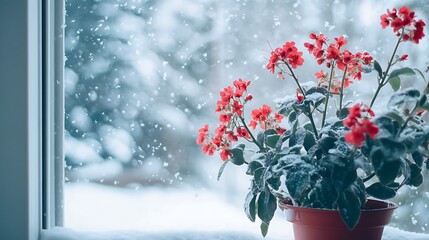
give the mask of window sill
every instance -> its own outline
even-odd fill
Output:
[[[143,239],[148,240],[198,240],[202,239],[209,240],[228,240],[233,239],[238,240],[242,239],[249,240],[263,239],[260,235],[246,232],[232,231],[233,232],[219,231],[210,232],[200,231],[154,232],[124,231],[100,232],[87,232],[77,231],[65,228],[52,228],[54,229],[42,231],[41,240],[103,240],[110,239],[133,240]],[[386,227],[382,240],[401,240],[405,239],[410,240],[427,240],[429,235],[425,234],[412,233],[403,231],[392,227]],[[268,233],[266,240],[293,240],[293,234],[290,232],[286,232],[282,233],[278,231],[273,231]]]

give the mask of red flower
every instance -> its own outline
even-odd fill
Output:
[[[420,39],[422,39],[425,35],[423,31],[424,31],[424,29],[425,23],[421,20],[418,21],[414,23],[415,31],[414,30],[412,40],[417,44],[418,44]]]
[[[276,131],[279,135],[283,135],[287,130],[283,128],[279,127],[276,127],[275,129]]]
[[[327,52],[326,59],[331,60],[336,60],[338,59],[340,55],[340,51],[339,50],[335,45],[332,44],[328,47]]]
[[[338,48],[339,49],[343,46],[347,44],[347,40],[343,37],[345,36],[340,36],[342,37],[336,38],[333,39],[337,42]]]
[[[238,127],[237,130],[237,134],[239,137],[243,137],[247,139],[250,139],[251,138],[249,133],[245,127]]]
[[[232,142],[234,142],[238,141],[238,137],[231,131],[228,131],[227,134],[228,139]]]
[[[321,71],[315,73],[315,77],[319,79],[322,79],[327,77],[325,73],[324,74],[323,70],[319,70]]]
[[[233,81],[233,84],[236,88],[234,96],[238,98],[240,98],[243,94],[243,93],[247,91],[247,87],[249,86],[251,82],[249,81],[245,81],[241,79],[240,79]]]
[[[408,7],[404,6],[397,11],[394,7],[391,11],[387,9],[387,13],[380,16],[381,24],[383,29],[390,25],[393,29],[394,33],[398,36],[402,36],[400,30],[404,29],[404,33],[402,37],[402,41],[412,41],[417,44],[418,44],[421,39],[425,36],[423,29],[424,29],[425,23],[421,20],[415,21],[415,12],[411,11]]]
[[[252,129],[255,129],[258,123],[256,122],[258,121],[252,120],[251,120],[249,124],[249,127],[252,127]]]
[[[302,52],[299,52],[295,45],[295,42],[286,42],[283,46],[282,48],[277,48],[271,52],[271,55],[268,63],[266,67],[269,70],[273,73],[275,72],[275,67],[277,63],[282,62],[290,65],[294,69],[303,64],[304,60],[302,57]]]
[[[404,61],[407,60],[408,56],[409,55],[405,54],[400,57],[400,61]]]
[[[221,114],[219,117],[220,122],[225,123],[229,123],[231,119],[231,115],[227,114]]]
[[[360,147],[365,139],[365,134],[369,135],[370,138],[374,139],[377,134],[379,130],[377,126],[372,122],[370,120],[368,116],[362,116],[362,113],[367,113],[370,117],[374,117],[374,112],[366,105],[357,104],[350,108],[349,109],[349,114],[347,118],[343,120],[344,125],[350,128],[351,131],[345,134],[345,138],[346,142],[354,145]]]
[[[296,92],[296,96],[299,103],[302,103],[304,99],[304,97],[297,89]]]
[[[281,123],[284,117],[283,115],[277,113],[276,112],[274,116],[276,120],[278,123]]]
[[[244,106],[237,101],[235,99],[233,102],[232,108],[232,112],[237,114],[238,116],[242,116],[243,107]]]
[[[228,150],[229,149],[222,149],[220,153],[220,156],[223,161],[227,161],[232,155]]]
[[[203,144],[203,143],[208,135],[208,129],[209,125],[207,124],[205,125],[203,126],[205,127],[200,128],[198,132],[199,132],[199,134],[197,140],[196,139],[197,144]]]

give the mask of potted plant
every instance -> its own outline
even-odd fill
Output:
[[[295,239],[381,239],[383,228],[390,220],[395,204],[383,201],[394,197],[398,189],[405,185],[420,186],[423,180],[422,169],[429,167],[428,159],[429,127],[425,120],[429,106],[427,98],[429,84],[422,90],[400,88],[401,77],[408,75],[426,81],[423,73],[416,69],[397,66],[408,59],[407,55],[397,56],[400,44],[417,44],[424,36],[423,29],[426,23],[417,19],[415,13],[406,6],[388,11],[380,17],[382,28],[391,27],[398,41],[385,68],[366,52],[353,53],[344,49],[347,41],[342,35],[330,42],[324,34],[310,33],[311,41],[304,44],[309,53],[314,56],[318,64],[327,68],[316,73],[316,83],[303,85],[296,72],[305,62],[294,42],[286,42],[283,46],[272,51],[267,67],[272,73],[277,72],[278,77],[296,85],[296,94],[277,101],[277,113],[266,105],[251,111],[251,120],[246,120],[244,112],[246,104],[254,98],[247,92],[251,82],[239,79],[221,91],[216,110],[219,115],[220,123],[214,133],[210,133],[208,124],[199,130],[197,143],[202,145],[203,152],[209,155],[219,152],[221,158],[224,162],[219,171],[218,178],[227,164],[247,165],[246,173],[252,177],[244,208],[248,218],[253,222],[258,217],[261,221],[261,231],[264,236],[278,206],[286,211],[287,220],[294,222]],[[369,102],[345,102],[346,89],[353,81],[362,80],[362,73],[375,71],[377,83],[373,97]],[[374,113],[372,108],[378,97],[381,89],[389,84],[394,91],[384,111]],[[232,145],[241,138],[255,146],[252,151],[243,143]],[[250,130],[258,127],[263,130],[256,135]],[[250,157],[243,153],[248,150],[253,153]],[[331,115],[329,106],[336,111]],[[287,131],[283,122],[288,121]]]

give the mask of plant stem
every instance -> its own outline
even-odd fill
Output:
[[[317,140],[319,140],[319,137],[315,123],[311,113],[309,113],[309,116],[308,116],[313,128],[314,132],[314,134]]]
[[[416,111],[419,105],[419,103],[416,103],[415,107],[413,109],[409,115],[404,122],[399,130],[396,135],[396,138],[399,137],[399,136],[403,130],[407,127],[409,121],[413,118]]]
[[[258,147],[260,150],[261,151],[265,150],[264,149],[258,142],[249,129],[246,123],[245,122],[243,117],[239,116],[239,118],[241,121],[243,125],[251,137],[253,141]]]
[[[364,183],[366,182],[375,176],[375,172],[372,172],[371,174],[362,180]]]
[[[331,92],[330,90],[333,77],[334,68],[335,66],[334,61],[331,61],[331,69],[330,76],[328,84],[328,93],[326,97],[326,101],[324,110],[322,118],[322,122],[321,127],[322,129],[325,124],[325,121],[327,113],[328,107],[329,99]]]
[[[372,108],[373,105],[381,89],[385,84],[385,82],[384,82],[386,79],[390,69],[393,64],[392,64],[397,50],[402,39],[404,33],[404,29],[402,29],[402,33],[399,37],[393,52],[389,61],[388,64],[387,68],[383,75],[381,80],[379,83],[375,93],[372,99],[369,107]]]
[[[287,67],[289,69],[290,73],[294,80],[296,84],[300,90],[304,98],[305,99],[306,99],[306,95],[304,91],[304,90],[299,83],[298,79],[294,73],[292,69],[287,62],[283,60],[283,62]],[[312,125],[313,130],[317,140],[318,139],[319,139],[318,133],[312,114],[312,112],[308,112],[310,113],[307,115]]]
[[[303,89],[299,83],[298,78],[297,78],[289,64],[284,60],[283,61],[283,62],[287,67],[288,68],[290,73],[299,89],[304,97],[304,98],[306,97],[305,93]]]
[[[343,99],[344,95],[344,85],[347,72],[347,70],[348,66],[346,64],[346,67],[345,67],[343,76],[340,90],[340,97],[339,110],[343,109],[342,108]]]

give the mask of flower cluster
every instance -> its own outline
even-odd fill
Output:
[[[251,82],[238,79],[233,82],[233,86],[229,86],[220,91],[220,98],[217,102],[217,107],[215,111],[219,113],[219,119],[220,123],[212,136],[209,132],[209,126],[207,124],[200,129],[198,135],[196,142],[202,146],[203,153],[210,155],[212,155],[216,152],[219,152],[221,159],[225,161],[233,157],[230,151],[232,142],[237,142],[240,137],[250,141],[254,139],[249,131],[248,126],[254,129],[259,125],[261,129],[265,130],[274,129],[278,134],[282,134],[287,131],[279,125],[284,117],[284,116],[273,112],[269,106],[264,104],[261,108],[252,110],[252,119],[249,124],[246,125],[243,114],[244,105],[254,97],[247,93],[247,88]]]
[[[401,36],[403,33],[402,41],[411,41],[418,44],[419,42],[425,35],[423,31],[425,24],[422,20],[415,21],[415,12],[411,11],[409,7],[403,6],[398,11],[395,7],[391,10],[387,10],[387,13],[380,16],[382,28],[384,29],[388,26],[392,27],[397,36]],[[400,30],[402,29],[404,30],[401,33]]]
[[[373,59],[368,52],[359,53],[354,54],[347,50],[340,49],[347,44],[347,40],[342,36],[334,38],[335,42],[328,44],[328,38],[322,34],[311,33],[309,36],[310,39],[314,40],[314,44],[307,42],[303,44],[307,49],[316,59],[319,65],[325,63],[329,69],[333,64],[338,69],[345,72],[344,77],[344,86],[342,86],[343,79],[333,78],[331,82],[331,87],[330,91],[337,94],[340,88],[347,88],[352,81],[350,78],[361,80],[363,69],[362,65],[370,65]],[[314,74],[319,80],[318,85],[326,87],[328,84],[329,75],[321,71]],[[331,74],[336,74],[333,70]]]
[[[379,130],[377,126],[372,122],[371,123],[370,117],[374,117],[374,113],[370,107],[361,104],[357,104],[352,107],[347,110],[349,110],[349,114],[347,118],[343,120],[343,124],[348,127],[351,131],[345,134],[345,140],[349,143],[359,147],[361,146],[365,139],[365,135],[369,135],[371,139],[375,138]]]
[[[278,134],[282,134],[287,131],[286,130],[278,125],[283,120],[284,116],[277,113],[275,113],[273,117],[272,113],[272,109],[269,106],[264,104],[261,108],[253,110],[251,113],[252,117],[252,119],[248,125],[254,129],[255,129],[258,124],[263,130],[274,129]]]
[[[219,113],[219,117],[220,125],[217,127],[213,136],[209,135],[209,126],[207,124],[199,130],[198,137],[196,143],[204,146],[202,146],[203,153],[211,155],[218,151],[222,160],[227,160],[231,157],[231,153],[229,151],[232,142],[237,142],[239,137],[250,139],[249,133],[244,126],[240,126],[238,120],[242,119],[244,105],[252,99],[252,95],[247,94],[247,88],[251,82],[238,79],[233,82],[233,86],[229,86],[220,91],[220,100],[217,101],[217,107],[215,111]]]
[[[299,66],[300,66],[304,63],[304,59],[302,57],[302,52],[298,51],[298,50],[295,45],[295,42],[286,42],[281,48],[277,48],[271,52],[271,55],[268,63],[266,67],[269,70],[273,73],[275,72],[275,68],[277,63],[282,62],[286,62],[294,69],[295,69]]]

